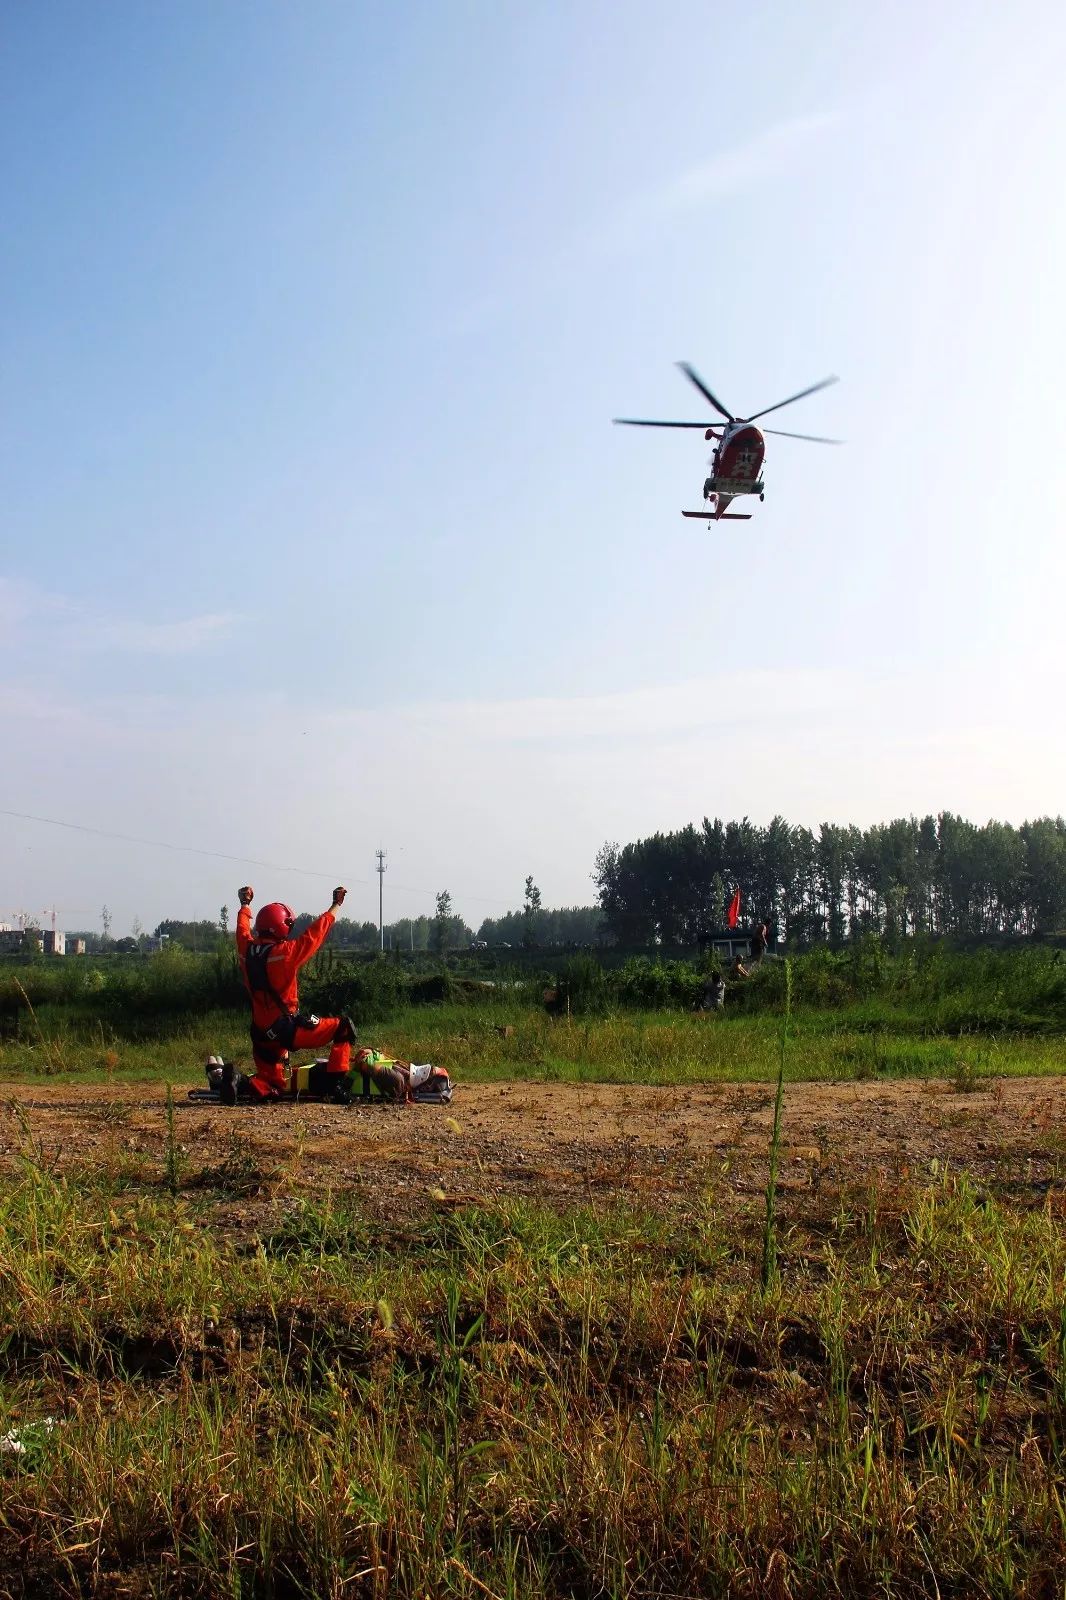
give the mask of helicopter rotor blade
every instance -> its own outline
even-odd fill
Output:
[[[839,381],[838,376],[832,375],[788,398],[743,420],[753,421],[774,411],[782,408],[818,391],[834,384]]]
[[[833,445],[844,444],[843,440],[818,436],[805,435],[772,429],[762,429],[761,432],[778,436]]]
[[[737,420],[721,403],[709,389],[691,366],[686,362],[677,362],[679,367],[709,403],[716,410],[727,420],[731,422]]]
[[[658,427],[707,430],[707,422],[671,421],[648,419],[620,418],[612,419],[615,424],[648,427]]]

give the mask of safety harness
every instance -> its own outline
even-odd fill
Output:
[[[290,1012],[271,982],[268,964],[270,953],[277,946],[272,942],[252,942],[245,948],[244,967],[250,993],[269,996],[280,1013],[268,1028],[262,1028],[253,1019],[250,1030],[253,1045],[267,1060],[284,1061],[289,1050],[295,1048],[295,1036],[298,1029],[314,1030],[319,1025],[321,1018],[314,1013]],[[356,1028],[350,1016],[344,1015],[338,1019],[332,1042],[354,1044],[357,1039]]]
[[[289,1011],[271,982],[268,966],[269,953],[276,947],[273,942],[250,943],[245,952],[245,969],[249,990],[254,994],[265,994],[276,1004],[279,1014],[269,1028],[264,1029],[252,1022],[251,1031],[254,1042],[287,1050],[292,1047],[296,1029],[300,1026],[314,1027],[318,1019]]]

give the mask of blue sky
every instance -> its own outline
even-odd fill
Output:
[[[7,6],[0,117],[6,244],[0,268],[5,509],[0,572],[0,807],[318,872],[259,876],[256,888],[310,906],[347,876],[357,914],[376,914],[373,849],[390,848],[389,915],[418,914],[446,886],[469,921],[516,904],[529,871],[550,903],[585,902],[596,847],[712,814],[862,822],[939,808],[1014,819],[1063,807],[1063,463],[1066,17],[1058,4],[728,7],[695,4],[218,5]],[[83,925],[109,902],[119,924],[214,911],[252,869],[0,819],[0,917],[57,904]],[[702,416],[673,361],[688,358],[736,411],[758,409],[834,370],[843,382],[775,419],[784,427],[846,436],[845,449],[769,440],[766,501],[752,522],[712,531],[677,514],[698,501],[706,459],[700,435],[612,429],[613,415]]]

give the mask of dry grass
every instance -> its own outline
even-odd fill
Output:
[[[759,1219],[728,1218],[711,1187],[680,1217],[604,1204],[562,1211],[520,1203],[416,1214],[356,1206],[335,1194],[297,1203],[280,1187],[253,1230],[238,1223],[243,1184],[255,1180],[233,1147],[211,1198],[190,1187],[172,1197],[159,1168],[137,1179],[50,1173],[27,1128],[22,1173],[0,1190],[0,1431],[23,1445],[0,1456],[0,1594],[604,1596],[1048,1596],[1060,1593],[1066,1554],[1066,1241],[1053,1210],[1006,1207],[949,1173],[927,1188],[897,1186],[792,1199],[781,1223],[776,1278],[763,1290]]]

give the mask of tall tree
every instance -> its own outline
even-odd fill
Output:
[[[537,941],[537,927],[541,910],[541,892],[534,882],[532,875],[528,875],[525,884],[525,897],[523,911],[523,930],[522,941],[525,948],[532,949]]]
[[[1036,819],[1017,828],[994,821],[979,827],[946,811],[938,816],[896,818],[865,829],[822,823],[817,836],[776,816],[764,830],[744,818],[739,822],[703,821],[701,830],[688,827],[622,845],[610,842],[598,852],[594,874],[605,928],[620,944],[698,943],[708,926],[718,926],[724,885],[737,882],[742,889],[745,919],[766,916],[783,924],[786,938],[799,943],[827,940],[834,945],[867,931],[899,938],[924,931],[963,935],[1049,931],[1066,926],[1066,823],[1061,817]]]
[[[1020,831],[1026,846],[1026,863],[1022,885],[1026,920],[1031,931],[1048,932],[1066,927],[1066,823],[1062,817],[1054,818],[1046,817],[1023,823]]]
[[[847,925],[845,907],[846,886],[849,880],[845,831],[830,823],[821,823],[815,849],[820,919],[829,943],[836,948],[844,942]]]
[[[432,947],[435,952],[442,954],[447,950],[451,919],[453,915],[451,897],[447,890],[437,893],[432,935]]]
[[[205,919],[200,921],[187,921],[176,919],[164,919],[154,928],[154,937],[158,939],[165,937],[172,943],[192,951],[210,951],[217,948],[219,940],[218,924]]]
[[[719,871],[715,871],[711,879],[709,902],[712,934],[722,931],[725,927],[727,899],[725,883]]]

